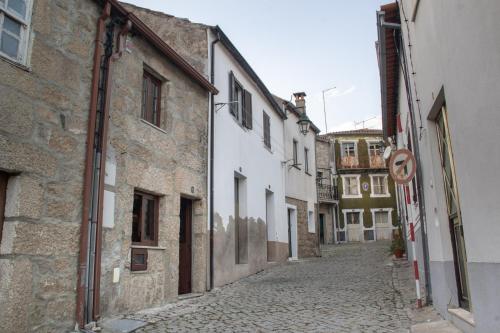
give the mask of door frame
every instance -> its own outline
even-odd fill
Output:
[[[364,209],[342,209],[343,216],[344,218],[345,238],[346,242],[350,242],[349,239],[349,230],[347,220],[347,213],[354,212],[360,213],[359,224],[359,242],[363,242],[364,241],[363,226],[364,221],[363,218],[364,213]]]
[[[297,223],[297,207],[294,205],[288,204],[286,205],[287,213],[287,221],[290,216],[290,233],[291,239],[286,241],[291,241],[291,246],[292,254],[290,258],[289,256],[289,260],[297,260],[298,258],[298,246]],[[288,233],[288,220],[287,222],[287,235]]]

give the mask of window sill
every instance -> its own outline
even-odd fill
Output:
[[[161,128],[151,123],[144,119],[140,118],[140,121],[145,124],[165,134],[168,134],[168,132]]]
[[[137,274],[139,275],[144,274],[148,274],[148,271],[147,270],[135,271],[130,270],[130,273],[133,274]]]
[[[388,198],[392,196],[389,194],[372,194],[371,192],[370,197],[373,198]]]
[[[264,144],[263,146],[267,151],[268,149],[269,153],[274,154],[272,150],[271,151],[271,147],[268,147],[268,146]]]
[[[31,73],[32,71],[33,70],[29,67],[16,61],[9,58],[1,54],[0,55],[0,59],[24,71]]]
[[[361,193],[360,195],[342,195],[342,199],[357,199],[362,198],[362,197]]]
[[[474,327],[475,327],[475,323],[474,318],[472,313],[462,308],[449,308],[448,311],[451,314],[455,316],[461,320],[464,321],[470,325]]]
[[[168,248],[164,247],[156,246],[138,245],[131,245],[131,248],[142,249],[159,250],[165,250]]]

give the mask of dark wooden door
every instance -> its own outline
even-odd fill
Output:
[[[179,284],[178,293],[181,294],[191,293],[192,260],[192,201],[181,197],[180,218],[179,249]]]
[[[291,241],[292,243],[291,236],[291,211],[292,210],[288,209],[288,242],[289,256],[291,259],[292,255],[292,246]]]
[[[324,229],[324,214],[321,214],[319,215],[320,219],[320,242],[321,244],[325,244]]]

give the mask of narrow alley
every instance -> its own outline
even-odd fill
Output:
[[[389,242],[375,242],[373,243],[356,243],[324,247],[322,258],[308,259],[285,263],[216,290],[198,298],[194,298],[156,309],[144,311],[126,318],[148,322],[139,332],[305,332],[407,332],[411,323],[408,314],[414,303],[414,285],[407,261],[393,261],[389,253]]]

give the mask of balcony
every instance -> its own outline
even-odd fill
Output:
[[[359,166],[359,161],[357,156],[342,156],[340,162],[340,168],[358,168]]]
[[[380,155],[371,155],[370,158],[370,167],[373,168],[385,168],[386,166],[384,158]]]
[[[320,203],[321,202],[331,202],[338,201],[338,189],[336,186],[320,184],[321,183],[317,184],[318,188],[318,194]]]

